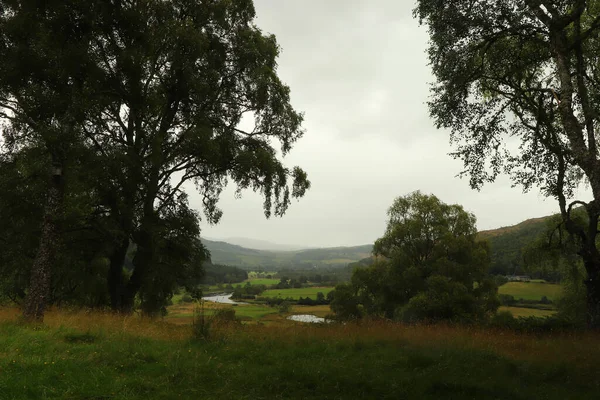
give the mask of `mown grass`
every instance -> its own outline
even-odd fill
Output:
[[[499,293],[513,296],[515,299],[534,300],[540,300],[544,295],[551,301],[558,299],[562,293],[562,288],[559,284],[554,284],[534,282],[509,282],[497,288]]]
[[[408,326],[386,323],[371,323],[321,326],[293,325],[285,328],[256,325],[231,327],[232,331],[207,341],[192,340],[190,328],[131,318],[124,325],[122,316],[50,313],[46,326],[35,328],[15,322],[14,312],[0,312],[0,399],[175,399],[179,398],[226,399],[352,399],[356,398],[389,399],[595,399],[600,389],[599,373],[600,339],[592,334],[565,335],[550,337],[519,335],[508,332],[446,326]]]
[[[304,288],[280,289],[272,289],[264,291],[260,296],[265,297],[276,297],[296,299],[309,297],[312,299],[316,299],[318,292],[322,292],[325,296],[335,288],[332,287],[308,287]]]

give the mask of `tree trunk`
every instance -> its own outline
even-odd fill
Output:
[[[60,217],[63,206],[63,181],[62,168],[54,165],[47,196],[47,202],[44,213],[39,247],[31,269],[30,283],[24,307],[23,314],[26,320],[42,322],[44,317],[45,308],[49,299],[51,280],[53,265],[55,261],[57,248],[59,244],[59,239],[58,220]]]
[[[585,282],[585,284],[587,291],[587,322],[589,327],[596,330],[600,329],[600,264],[597,262],[585,262],[585,266],[588,276]]]
[[[142,224],[140,231],[136,239],[137,248],[135,256],[133,260],[134,270],[127,284],[124,288],[122,299],[121,310],[128,313],[133,311],[135,297],[141,288],[146,277],[148,268],[150,268],[153,258],[153,240],[152,233],[147,224]]]
[[[110,257],[110,266],[107,280],[111,301],[111,307],[113,311],[121,311],[123,291],[123,268],[124,262],[130,242],[128,237],[126,235],[113,251],[112,255]]]

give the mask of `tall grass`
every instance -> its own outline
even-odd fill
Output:
[[[529,335],[500,330],[444,325],[424,325],[410,326],[380,321],[368,321],[358,324],[290,324],[282,326],[223,324],[212,332],[207,340],[195,340],[191,326],[179,326],[161,321],[99,313],[50,311],[43,326],[34,327],[21,324],[17,310],[0,309],[0,399],[54,398],[67,399],[111,399],[234,398],[245,399],[310,398],[521,399],[541,398],[548,399],[593,398],[600,390],[599,374],[600,338],[592,333]]]

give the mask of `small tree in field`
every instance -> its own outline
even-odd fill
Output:
[[[385,235],[376,241],[374,251],[379,260],[369,267],[356,269],[353,274],[350,288],[344,288],[342,295],[352,293],[368,314],[412,320],[475,320],[483,318],[497,309],[496,286],[486,277],[489,259],[487,243],[476,241],[475,217],[460,206],[444,204],[435,196],[415,192],[407,196],[396,199],[388,212],[389,218]],[[337,312],[338,295],[337,288],[332,303],[332,309]],[[352,303],[345,298],[344,304]]]

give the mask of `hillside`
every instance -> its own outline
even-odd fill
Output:
[[[490,243],[491,257],[490,273],[497,275],[527,274],[537,275],[535,273],[524,271],[522,260],[522,249],[527,245],[533,241],[548,228],[548,220],[554,216],[545,216],[547,217],[534,218],[526,220],[518,224],[479,232],[478,237],[481,240],[486,240]],[[350,269],[357,267],[364,267],[370,265],[373,261],[371,256],[349,264]],[[548,276],[542,277],[546,279],[552,278]]]
[[[273,251],[252,249],[220,241],[201,239],[211,253],[212,263],[237,266],[247,269],[309,269],[323,267],[344,267],[351,263],[351,267],[370,264],[372,245],[310,249],[291,251]],[[523,270],[522,259],[522,248],[532,242],[547,229],[549,220],[552,216],[528,219],[518,224],[479,232],[478,237],[483,240],[489,240],[492,260],[490,270],[491,274],[499,274],[506,275],[527,273]]]
[[[516,225],[498,228],[497,229],[480,231],[478,237],[483,240],[488,240],[490,244],[491,254],[491,260],[490,273],[495,274],[509,275],[516,274],[527,274],[523,267],[522,256],[522,250],[525,246],[533,241],[548,229],[548,223],[552,215],[547,217],[535,218],[526,220]]]
[[[296,269],[300,268],[305,269],[324,267],[344,267],[348,264],[370,256],[372,245],[366,245],[350,247],[342,247],[311,249],[292,251],[272,251],[251,249],[224,242],[201,239],[211,253],[212,263],[238,266],[247,269]]]

